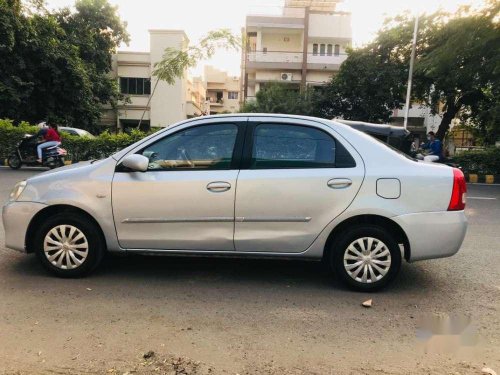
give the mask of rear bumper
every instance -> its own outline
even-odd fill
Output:
[[[6,247],[19,251],[26,252],[25,242],[27,229],[32,219],[39,211],[43,209],[46,205],[40,203],[30,202],[9,202],[3,207],[2,214],[3,224],[5,232],[5,243]]]
[[[406,234],[409,241],[411,252],[409,262],[421,260],[448,257],[457,253],[461,246],[466,233],[467,225],[467,221],[464,211],[446,211],[444,212],[429,212],[410,214],[398,216],[392,218],[395,222],[399,224]]]

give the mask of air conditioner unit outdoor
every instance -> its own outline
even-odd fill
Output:
[[[281,81],[292,81],[292,73],[283,72],[285,73],[281,73],[280,76]]]

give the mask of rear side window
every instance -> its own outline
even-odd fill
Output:
[[[355,163],[352,157],[343,146],[327,133],[321,130],[309,127],[296,125],[272,124],[260,124],[255,128],[251,164],[252,169],[304,168],[346,168],[355,167]]]

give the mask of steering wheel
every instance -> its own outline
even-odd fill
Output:
[[[185,148],[180,148],[179,150],[182,158],[191,168],[195,168],[195,166],[192,160],[187,151]]]

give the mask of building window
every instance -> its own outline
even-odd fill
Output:
[[[335,56],[339,56],[340,54],[340,47],[337,43],[334,48],[334,54]]]
[[[321,44],[320,47],[320,55],[323,56],[325,55],[325,44]]]
[[[230,91],[228,93],[228,99],[233,100],[237,100],[238,98],[238,92]]]
[[[313,44],[313,54],[314,56],[318,55],[318,44]]]
[[[142,78],[124,77],[120,77],[120,91],[122,94],[139,95],[150,95],[151,91],[151,82],[149,78]]]
[[[332,56],[333,48],[332,44],[328,44],[327,47],[327,54],[328,56]]]

